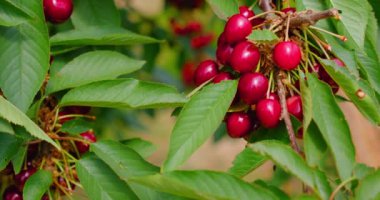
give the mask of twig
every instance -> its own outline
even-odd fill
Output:
[[[340,19],[339,10],[334,8],[332,9],[331,9],[323,11],[318,11],[308,10],[300,13],[290,19],[290,27],[295,27],[308,26],[316,24],[319,20],[333,17],[337,19]]]

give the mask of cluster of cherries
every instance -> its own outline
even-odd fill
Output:
[[[226,80],[239,79],[237,94],[225,119],[228,134],[233,138],[247,138],[251,132],[256,130],[261,126],[265,128],[276,128],[280,121],[282,116],[282,109],[279,97],[276,92],[277,88],[272,73],[282,71],[292,75],[291,71],[297,69],[304,70],[300,66],[303,59],[302,44],[299,40],[290,40],[287,38],[275,44],[262,44],[247,40],[247,37],[251,34],[254,29],[261,29],[267,22],[259,16],[255,17],[255,13],[246,6],[240,6],[239,13],[230,17],[225,25],[224,32],[219,36],[216,54],[217,62],[212,60],[206,60],[200,63],[196,69],[194,76],[194,83],[198,86],[206,84],[211,80],[215,84],[219,83]],[[287,96],[286,105],[289,113],[299,120],[303,120],[302,102],[299,92],[299,77],[292,77],[287,88]],[[308,71],[318,73],[320,79],[328,83],[336,93],[339,87],[323,68],[320,64],[315,63]],[[295,8],[288,8],[281,11],[285,14],[291,14],[295,13]],[[333,59],[340,67],[345,65],[338,59]],[[235,106],[243,109],[233,109]],[[294,94],[295,90],[299,94]]]
[[[190,37],[190,44],[193,49],[197,50],[203,48],[207,46],[212,42],[213,38],[213,34],[211,33],[203,33],[202,28],[203,30],[202,24],[197,21],[190,21],[183,25],[179,24],[175,19],[171,19],[171,27],[175,35],[180,36],[185,36]]]

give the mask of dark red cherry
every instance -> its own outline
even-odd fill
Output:
[[[223,81],[230,80],[232,80],[232,78],[230,74],[226,72],[222,72],[220,73],[216,76],[215,77],[213,80],[213,83],[219,83]]]
[[[22,193],[14,186],[10,186],[12,187],[8,187],[4,192],[2,196],[3,196],[3,200],[20,200],[24,199],[22,197]]]
[[[251,121],[249,115],[245,113],[241,112],[238,112],[230,114],[227,117],[226,123],[227,125],[227,131],[230,137],[235,138],[241,138],[249,134],[249,132],[251,129]]]
[[[250,72],[256,69],[260,59],[260,53],[258,49],[253,43],[246,41],[239,43],[234,49],[231,55],[229,60],[230,60],[231,67],[236,71],[242,73]]]
[[[300,127],[297,131],[297,132],[296,136],[295,134],[296,138],[301,139],[303,139],[304,134],[303,127]]]
[[[280,101],[269,99],[265,99],[263,100],[262,100],[257,104],[256,109],[257,116],[262,126],[266,128],[273,128],[277,126],[280,120],[281,114],[281,106],[279,102]]]
[[[246,73],[240,78],[238,86],[238,93],[240,98],[247,104],[251,105],[256,103],[260,100],[264,98],[267,92],[269,85],[268,79],[262,74],[260,73]]]
[[[193,85],[194,75],[196,69],[196,65],[194,63],[190,62],[186,62],[183,66],[182,71],[182,79],[185,85],[189,86]]]
[[[93,131],[90,130],[80,134],[83,139],[91,143],[93,143],[97,141],[96,137]],[[89,149],[90,145],[86,143],[80,142],[75,142],[77,149],[79,152],[80,153],[86,153]]]
[[[274,48],[273,55],[273,59],[277,66],[282,69],[285,70],[290,70],[294,69],[300,64],[302,55],[301,54],[301,50],[299,46],[294,42],[290,41],[284,41],[286,42],[281,42],[277,44]]]
[[[64,22],[68,19],[69,19],[72,13],[73,9],[73,7],[72,0],[43,0],[43,5],[44,9],[45,17],[47,20],[53,23],[60,23]]]
[[[190,43],[192,48],[195,49],[200,49],[205,47],[209,45],[212,41],[214,36],[212,35],[214,34],[204,34],[206,35],[202,35],[194,37],[191,39],[191,43]]]
[[[216,54],[217,60],[223,65],[228,65],[229,63],[230,58],[234,49],[231,45],[227,44],[222,44],[224,45],[220,45],[217,47]]]
[[[294,116],[299,120],[302,121],[303,117],[302,102],[302,100],[300,96],[296,95],[295,96],[289,97],[286,102],[287,104],[288,112]]]
[[[290,7],[286,8],[285,8],[281,10],[282,12],[287,13],[295,13],[296,12],[296,8]]]
[[[218,38],[217,42],[217,46],[228,44],[227,40],[226,39],[225,33],[223,32]]]
[[[218,64],[215,62],[211,60],[205,60],[199,64],[195,72],[194,77],[194,81],[195,85],[199,86],[200,85],[214,77],[218,74]]]
[[[256,19],[252,19],[251,22],[252,26],[254,27],[260,25],[265,22],[265,19],[263,18],[254,18]]]
[[[191,21],[189,22],[188,22],[185,28],[187,33],[197,33],[202,32],[202,24],[200,22],[196,21]]]
[[[334,94],[338,92],[339,88],[339,86],[332,78],[322,66],[319,71],[319,75],[320,79],[329,84],[332,89],[332,90]],[[341,60],[337,58],[333,58],[332,61],[334,61],[337,65],[337,66],[341,67],[345,67],[345,65]]]
[[[273,92],[269,94],[268,99],[270,99],[280,101],[279,97],[275,92],[274,94]]]
[[[228,20],[224,30],[227,42],[232,44],[243,40],[252,32],[252,26],[250,22],[247,18],[240,14],[235,14]]]
[[[245,17],[248,18],[254,17],[255,15],[255,13],[250,9],[246,6],[240,6],[239,9],[239,13]]]
[[[21,189],[23,188],[25,183],[30,177],[31,176],[38,170],[34,168],[28,168],[30,169],[22,170],[19,174],[15,175],[14,179],[18,187]]]

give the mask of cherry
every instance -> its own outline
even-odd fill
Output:
[[[265,22],[265,19],[263,18],[254,18],[256,19],[252,19],[251,22],[252,26],[254,27],[260,25]]]
[[[248,135],[248,134],[251,129],[251,125],[252,127],[251,121],[249,115],[243,112],[235,112],[237,113],[233,113],[227,116],[226,125],[227,123],[227,131],[230,137],[235,138],[240,138],[245,136]]]
[[[188,22],[185,28],[188,34],[189,33],[198,33],[202,31],[202,24],[197,21],[191,21],[189,22]]]
[[[248,18],[254,17],[255,15],[255,13],[250,9],[246,6],[240,6],[239,9],[239,13],[245,17]]]
[[[184,64],[182,70],[182,79],[185,85],[189,86],[193,85],[193,83],[194,75],[196,67],[194,63],[190,62],[188,62]]]
[[[83,139],[92,143],[96,142],[97,140],[95,135],[93,131],[90,130],[80,134]],[[90,145],[86,143],[80,142],[75,142],[77,149],[79,152],[80,153],[86,153],[89,149]]]
[[[257,116],[262,126],[266,128],[273,128],[277,126],[280,120],[281,114],[281,106],[279,102],[279,101],[271,99],[266,99],[259,101],[259,102],[256,107],[256,110]]]
[[[332,90],[334,94],[338,92],[339,88],[339,86],[332,78],[322,66],[319,71],[319,75],[320,79],[329,84],[332,89]],[[341,67],[345,67],[345,65],[341,60],[337,58],[333,58],[332,61],[334,61],[337,65],[337,66]]]
[[[204,34],[206,35],[202,35],[194,37],[191,40],[191,47],[194,49],[200,49],[207,46],[212,42],[213,38],[213,34]]]
[[[215,62],[211,60],[205,60],[199,64],[195,72],[194,77],[194,81],[197,86],[198,86],[211,79],[212,78],[214,78],[218,73],[218,64]]]
[[[250,105],[257,103],[260,100],[264,98],[268,89],[269,85],[268,79],[262,74],[260,73],[247,73],[242,76],[239,81],[238,88],[238,93],[241,99],[246,103]]]
[[[22,193],[14,186],[10,186],[12,187],[9,187],[4,191],[3,196],[3,200],[20,200],[24,199],[22,197]]]
[[[299,46],[294,42],[290,41],[284,41],[286,42],[281,42],[277,44],[274,48],[273,55],[273,59],[277,66],[282,69],[286,70],[290,70],[294,69],[300,64],[301,60],[301,50]]]
[[[223,33],[220,33],[222,34],[218,37],[217,44],[218,47],[221,45],[229,44],[228,43],[226,39],[226,35],[224,31]]]
[[[269,94],[268,99],[270,99],[280,101],[279,97],[275,92],[274,94],[273,92]]]
[[[246,41],[239,43],[234,49],[230,57],[230,62],[231,66],[234,70],[238,72],[243,73],[249,72],[256,69],[257,64],[259,63],[260,57],[260,53],[258,49],[253,43]]]
[[[286,8],[285,8],[281,10],[282,12],[287,13],[295,13],[296,12],[296,8],[290,7]]]
[[[297,131],[297,132],[296,136],[295,134],[296,138],[301,139],[303,139],[304,134],[303,127],[300,127]]]
[[[25,183],[29,178],[31,176],[38,170],[34,168],[28,168],[30,169],[22,170],[19,174],[15,175],[14,179],[16,183],[20,188],[21,189],[23,188]]]
[[[73,5],[72,0],[43,0],[43,4],[45,16],[46,19],[51,22],[56,24],[64,22],[68,19],[69,19],[72,13],[73,9]]]
[[[217,59],[221,64],[225,65],[228,65],[229,63],[230,58],[234,49],[231,45],[227,44],[222,44],[224,45],[220,45],[217,47],[216,54]]]
[[[228,20],[224,30],[227,42],[232,44],[233,43],[241,41],[245,39],[252,31],[252,26],[250,22],[247,18],[240,14],[235,14]]]
[[[220,73],[216,76],[215,77],[213,80],[213,83],[219,83],[223,81],[230,80],[232,80],[232,78],[230,74],[226,72],[222,72]]]
[[[287,104],[288,112],[294,116],[299,120],[302,121],[303,117],[302,104],[302,100],[300,96],[296,95],[287,99],[286,104]]]

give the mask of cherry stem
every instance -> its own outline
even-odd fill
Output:
[[[290,18],[290,14],[288,14],[286,28],[286,30],[285,35],[286,33],[285,37],[285,41],[289,41],[289,30]]]
[[[67,114],[69,115],[65,115],[58,117],[58,121],[59,120],[70,118],[73,118],[78,117],[87,118],[92,120],[96,120],[96,118],[97,117],[88,115],[76,114]]]
[[[207,81],[203,83],[196,88],[187,95],[186,98],[190,98],[200,90],[206,85],[211,82],[214,78],[212,78]]]
[[[357,179],[354,177],[352,177],[346,180],[336,187],[332,193],[331,194],[329,198],[329,200],[334,200],[335,197],[342,188],[349,183]]]
[[[327,59],[331,59],[330,58],[328,54],[325,49],[324,45],[323,44],[324,42],[319,39],[316,35],[309,30],[308,31],[313,38],[316,42],[325,55]]]
[[[256,15],[248,19],[251,21],[252,20],[263,16],[266,15],[273,13],[278,14],[282,16],[284,15],[284,13],[279,11],[274,10],[271,10],[264,12]]]
[[[50,135],[50,138],[58,140],[62,140],[75,141],[81,142],[86,144],[90,144],[92,143],[88,141],[83,139],[72,137],[66,137],[54,136]]]
[[[342,35],[337,34],[326,30],[315,26],[310,26],[310,28],[318,31],[326,33],[335,37],[336,37],[344,42],[348,41],[347,40],[347,37],[346,37]]]

